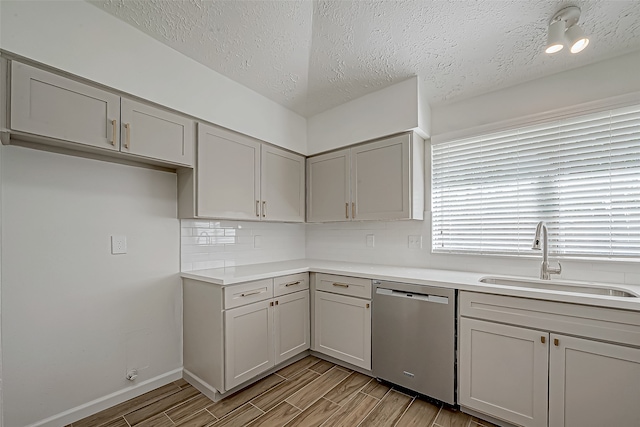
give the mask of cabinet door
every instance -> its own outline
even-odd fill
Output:
[[[368,370],[371,370],[371,316],[370,301],[356,298],[322,292],[315,292],[314,337],[314,350],[336,358]]]
[[[259,185],[260,177],[260,143],[250,138],[228,131],[199,123],[198,127],[197,156],[197,190],[196,195],[197,215],[202,217],[258,220],[260,216],[260,189]]]
[[[549,427],[616,426],[640,426],[640,349],[604,343],[583,339],[551,334],[549,374]]]
[[[275,364],[278,364],[310,348],[310,330],[309,307],[309,291],[306,290],[278,297],[275,301],[274,317],[275,349]]]
[[[41,70],[13,61],[11,83],[11,121],[10,126],[14,130],[56,139],[117,151],[119,146],[120,97],[96,88]]]
[[[154,107],[124,98],[121,101],[122,138],[120,151],[145,157],[193,167],[193,157],[194,137],[193,130],[194,124],[192,120]]]
[[[307,202],[308,222],[348,221],[351,217],[350,181],[349,177],[350,165],[350,151],[347,149],[312,157],[307,160]]]
[[[270,146],[262,145],[261,178],[262,219],[274,221],[305,222],[305,158],[301,156]]]
[[[459,405],[526,427],[541,427],[547,425],[548,347],[549,334],[533,330],[494,323],[462,318],[460,325]]]
[[[226,311],[224,316],[225,324],[225,386],[228,391],[238,385],[269,369],[274,366],[273,338],[273,309],[270,305],[274,301],[264,301]]]
[[[396,137],[351,148],[351,178],[352,200],[355,205],[353,219],[360,220],[404,219],[411,218],[411,203],[412,191],[410,187],[410,134],[405,134]]]

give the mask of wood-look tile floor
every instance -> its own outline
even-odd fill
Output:
[[[212,402],[184,380],[179,380],[76,422],[66,427],[169,427],[173,426],[194,427],[224,426],[307,427],[354,427],[358,426],[393,427],[419,426],[424,427],[495,427],[494,425],[463,413],[439,406],[387,386],[367,376],[314,357],[309,356],[216,403]]]

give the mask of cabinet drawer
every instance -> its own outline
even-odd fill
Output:
[[[224,288],[224,308],[228,309],[263,300],[269,299],[273,297],[273,279],[265,279],[262,280],[233,285]]]
[[[333,293],[370,299],[371,297],[371,279],[366,279],[320,273],[316,275],[316,289],[319,290]]]
[[[309,273],[301,273],[297,274],[279,277],[274,278],[274,296],[276,297],[287,294],[310,288],[309,287]]]

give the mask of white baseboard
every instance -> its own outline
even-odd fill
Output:
[[[89,402],[45,419],[30,425],[29,427],[57,427],[67,425],[91,415],[138,396],[174,381],[182,378],[183,368],[178,368],[135,385]]]
[[[203,394],[210,399],[215,402],[220,401],[220,395],[216,389],[211,386],[203,380],[191,372],[184,368],[183,373],[183,378]]]

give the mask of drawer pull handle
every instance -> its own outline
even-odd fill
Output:
[[[541,343],[544,343],[542,344],[546,343],[546,337],[542,336],[541,337]]]
[[[125,148],[128,149],[130,148],[130,131],[131,127],[130,123],[125,123],[124,126],[126,131]]]
[[[266,217],[267,209],[267,203],[268,202],[264,201],[262,203],[262,216],[265,217]]]
[[[115,119],[111,121],[112,127],[112,136],[111,145],[114,146],[116,145],[117,127],[117,122]]]
[[[368,302],[366,305],[367,310],[369,307],[370,309],[370,305]]]
[[[356,217],[356,205],[354,201],[352,204],[352,219],[355,219]]]
[[[285,287],[288,287],[298,285],[300,284],[300,281],[298,281],[294,282],[285,284]]]
[[[270,306],[274,306],[274,302],[272,302],[274,301],[270,302]]]
[[[256,216],[259,217],[260,217],[260,201],[258,200],[256,200]]]
[[[555,338],[554,340],[554,344],[555,346],[559,346],[559,339]]]
[[[348,284],[344,284],[335,282],[334,281],[333,286],[347,288],[350,286]]]
[[[245,297],[262,293],[264,291],[260,290],[255,291],[246,293],[243,293],[242,292],[241,297]]]
[[[349,219],[349,203],[347,203],[349,202],[345,203],[345,218]]]
[[[276,306],[279,305],[279,301],[275,301],[275,304]]]

